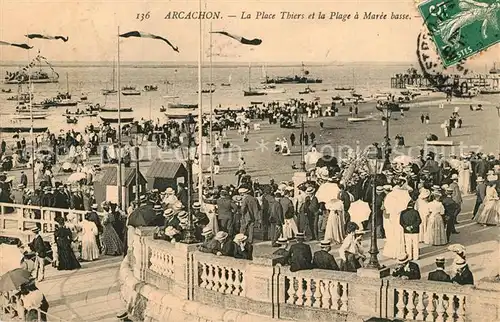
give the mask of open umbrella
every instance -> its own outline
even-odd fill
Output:
[[[335,183],[325,183],[321,185],[320,186],[315,194],[319,202],[323,202],[327,203],[333,199],[338,199],[338,197],[340,190],[337,184]]]
[[[21,267],[21,260],[23,256],[17,245],[4,244],[0,244],[0,276],[11,270]]]
[[[143,205],[134,210],[131,214],[128,219],[128,225],[134,227],[148,226],[151,225],[154,220],[156,216],[156,213],[152,205]]]
[[[67,180],[69,183],[76,182],[77,182],[81,180],[86,179],[86,174],[82,172],[78,172],[70,175]]]
[[[350,217],[352,222],[355,222],[359,227],[363,227],[362,222],[368,220],[371,210],[367,202],[365,202],[361,200],[358,200],[352,203],[351,204],[349,210]]]
[[[31,273],[24,269],[20,268],[16,268],[4,274],[0,277],[0,292],[7,292],[12,291],[18,289],[18,287],[27,282],[31,279]]]

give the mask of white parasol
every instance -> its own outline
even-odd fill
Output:
[[[82,172],[78,172],[70,175],[67,180],[70,183],[77,182],[81,180],[86,179],[86,174]]]
[[[323,202],[327,203],[333,199],[338,199],[338,196],[340,192],[340,190],[337,184],[335,183],[328,183],[330,182],[320,185],[320,186],[315,194],[319,202]]]
[[[17,268],[21,268],[21,260],[23,256],[17,245],[0,244],[0,277],[7,272]]]
[[[384,206],[388,214],[391,216],[399,215],[400,212],[407,209],[408,203],[411,199],[409,195],[407,190],[399,189],[394,189],[387,195],[384,201]]]
[[[350,217],[352,222],[355,222],[359,227],[363,227],[362,222],[368,220],[371,210],[367,202],[365,202],[361,200],[358,200],[352,203],[351,204],[349,210]]]
[[[320,160],[323,156],[323,154],[315,150],[308,152],[304,157],[306,164],[315,165],[319,159]]]
[[[405,165],[405,166],[412,163],[413,162],[413,158],[407,155],[400,155],[396,157],[393,160],[394,163],[399,163]]]

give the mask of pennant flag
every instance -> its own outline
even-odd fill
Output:
[[[27,34],[26,37],[30,39],[39,39],[58,40],[62,40],[65,42],[69,41],[69,37],[62,36],[60,35],[56,36],[52,36],[39,34]]]
[[[236,40],[242,44],[247,45],[255,45],[253,46],[260,45],[262,42],[262,40],[257,38],[251,39],[251,40],[246,38],[231,34],[227,32],[223,31],[214,31],[210,33],[216,33],[221,34],[227,36]]]
[[[27,45],[29,44],[21,44],[11,43],[3,41],[0,41],[0,45],[9,46],[13,46],[21,48],[28,50],[33,48],[34,47]]]
[[[167,43],[175,52],[179,53],[178,47],[174,46],[170,41],[163,37],[151,34],[138,31],[132,31],[119,35],[119,36],[124,38],[135,37],[158,39],[163,41]]]

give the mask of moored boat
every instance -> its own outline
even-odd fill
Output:
[[[355,89],[352,87],[335,87],[334,89],[338,91],[350,91]]]
[[[267,95],[267,93],[262,91],[259,91],[250,89],[248,90],[244,90],[244,96],[260,96]]]
[[[500,94],[500,88],[483,88],[480,90],[480,94],[488,95],[495,94]]]
[[[133,122],[134,118],[135,117],[123,116],[121,114],[119,119],[118,116],[119,115],[108,115],[100,113],[99,116],[102,121],[108,123],[118,123],[118,122],[120,118],[121,123],[129,123]]]
[[[64,116],[69,117],[94,117],[98,115],[98,113],[96,112],[86,112],[84,113],[67,113],[63,114]]]
[[[144,93],[145,92],[157,91],[158,90],[158,86],[152,85],[145,85],[143,89]]]
[[[30,95],[29,93],[20,93],[20,94],[8,97],[6,100],[11,101],[29,102],[31,96],[31,100],[33,100],[34,96],[33,94]]]
[[[184,119],[188,117],[190,113],[191,114],[193,113],[184,112],[186,113],[179,112],[181,113],[175,113],[167,112],[163,114],[170,119]],[[198,115],[193,115],[194,118],[198,117],[196,116]]]
[[[141,95],[141,93],[140,91],[135,88],[137,87],[129,86],[124,86],[121,91],[122,95],[127,96],[137,96]]]
[[[178,109],[194,109],[198,108],[198,104],[194,104],[178,103],[168,103],[167,107],[169,108]]]
[[[15,115],[11,118],[18,120],[29,120],[34,119],[32,120],[47,119],[45,118],[49,115],[46,113],[33,113],[33,115],[24,113],[22,114]]]
[[[14,72],[7,72],[3,82],[6,84],[26,84],[31,83],[35,84],[54,83],[58,83],[59,75],[54,69],[52,65],[48,62],[46,58],[38,54],[27,66]],[[51,74],[50,74],[42,69],[42,62],[46,64],[51,69]],[[38,65],[39,69],[34,67]]]
[[[118,108],[108,108],[102,107],[98,110],[101,112],[118,112]],[[134,110],[131,107],[123,108],[124,107],[120,108],[120,112],[131,112]]]
[[[364,122],[369,121],[374,119],[373,116],[369,115],[371,116],[361,117],[350,117],[346,120],[349,122]]]
[[[33,128],[30,126],[12,126],[10,127],[0,127],[0,133],[25,133],[30,132],[32,128],[33,129],[33,133],[42,133],[47,131],[49,127],[37,127],[33,126]]]
[[[305,66],[302,62],[302,74],[301,76],[297,75],[292,76],[280,77],[270,78],[266,76],[264,82],[262,83],[269,84],[302,84],[319,83],[323,83],[322,79],[316,78],[312,78],[308,77],[309,73],[309,71],[305,70]]]
[[[304,94],[308,94],[316,92],[309,87],[306,87],[304,91],[299,91],[299,94],[303,95]]]

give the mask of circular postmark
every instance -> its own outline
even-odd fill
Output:
[[[431,86],[435,87],[440,90],[445,89],[460,90],[464,87],[459,83],[459,79],[466,76],[470,71],[464,65],[464,60],[451,68],[445,68],[437,51],[431,35],[427,30],[422,30],[417,37],[417,48],[416,52],[419,66],[423,76],[427,79]]]

